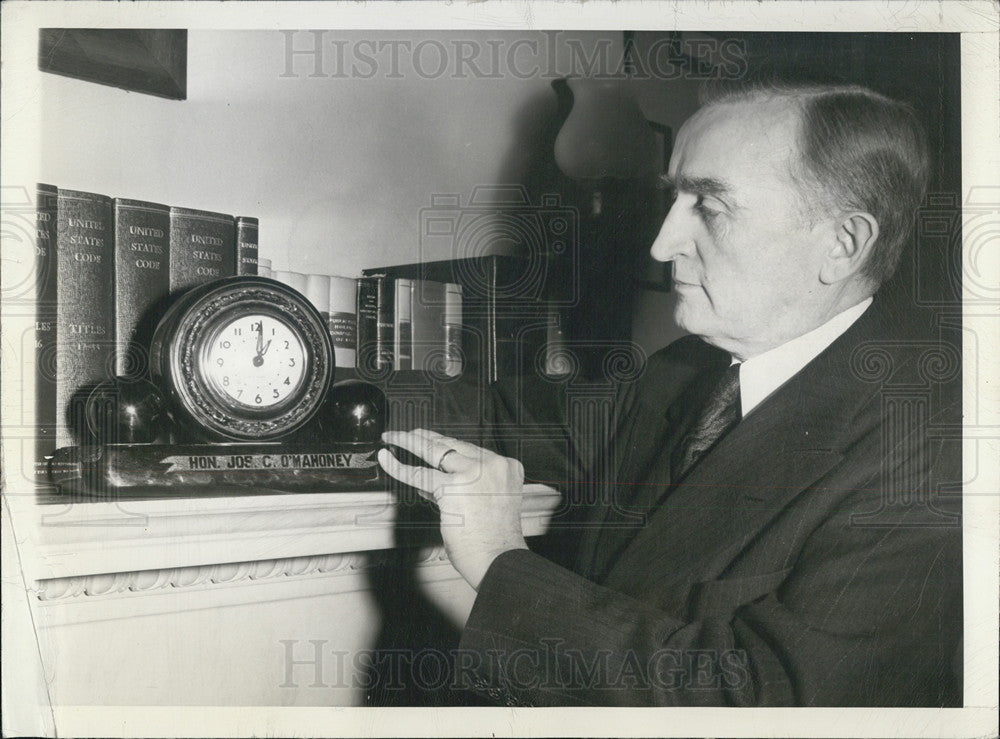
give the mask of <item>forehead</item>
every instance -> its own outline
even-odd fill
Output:
[[[715,178],[732,184],[736,187],[754,185],[757,189],[766,184],[791,187],[795,184],[792,178],[793,167],[798,158],[798,140],[800,116],[793,104],[783,101],[764,101],[715,104],[703,108],[684,124],[679,133],[671,161],[671,174],[695,178]]]

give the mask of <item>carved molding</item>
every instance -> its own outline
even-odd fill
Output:
[[[57,578],[39,581],[35,596],[41,601],[55,601],[79,598],[95,598],[132,593],[147,593],[167,589],[185,589],[211,585],[229,585],[250,582],[300,578],[318,575],[346,575],[399,565],[399,550],[329,554],[257,561],[99,574],[77,577]],[[418,567],[432,567],[447,563],[449,559],[441,545],[423,550],[417,555],[416,561],[408,564]]]

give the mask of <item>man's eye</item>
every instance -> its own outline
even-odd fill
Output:
[[[694,208],[704,219],[709,220],[719,216],[720,212],[709,207],[705,204],[703,198],[699,196],[694,206]]]

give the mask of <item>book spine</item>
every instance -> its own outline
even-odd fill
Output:
[[[170,290],[172,294],[190,287],[223,277],[236,275],[235,240],[235,226],[232,216],[212,212],[173,207],[170,210],[170,252],[169,256]]]
[[[412,283],[411,310],[412,314],[412,365],[416,370],[444,372],[443,352],[444,342],[444,314],[445,302],[444,283],[426,279],[415,279]]]
[[[170,212],[168,206],[140,201],[116,199],[114,203],[115,247],[115,333],[117,346],[115,365],[116,375],[128,377],[140,377],[145,375],[148,368],[148,347],[153,332],[164,310],[170,284],[169,260],[170,244],[169,238]]]
[[[85,192],[60,190],[58,196],[56,333],[57,351],[56,393],[57,397],[57,420],[56,445],[62,446],[84,441],[86,437],[84,406],[91,388],[112,375],[115,343],[113,218],[112,201],[105,196]]]
[[[387,278],[381,278],[378,283],[377,314],[377,368],[381,370],[394,367],[394,280]]]
[[[556,306],[548,306],[546,310],[545,374],[550,377],[557,378],[568,374],[573,371],[566,353],[566,343],[563,325],[563,317]]]
[[[240,216],[235,219],[237,254],[237,275],[259,275],[258,253],[259,249],[259,222],[257,218]]]
[[[378,317],[379,282],[384,282],[384,277],[369,276],[357,279],[357,300],[356,304],[357,326],[357,339],[356,343],[357,351],[357,368],[373,372],[379,365],[378,359],[379,355],[377,343],[378,333],[377,327]]]
[[[329,321],[330,277],[326,275],[308,274],[306,277],[305,289],[303,293],[320,314],[324,325],[328,325]]]
[[[280,282],[304,295],[307,287],[307,276],[303,273],[292,271],[282,270],[272,271],[272,278]]]
[[[488,283],[485,287],[487,291],[488,310],[486,340],[487,344],[485,353],[487,358],[486,375],[488,382],[496,382],[499,378],[498,331],[497,323],[499,319],[496,290],[498,273],[498,265],[496,260],[491,260],[489,267],[489,274]]]
[[[52,454],[56,447],[57,409],[56,376],[57,343],[56,334],[57,280],[56,244],[58,209],[58,190],[54,185],[38,184],[36,195],[36,240],[35,244],[36,308],[34,344],[35,352],[35,402],[36,452],[37,471],[44,472],[44,459]]]
[[[412,353],[412,309],[411,304],[412,280],[400,278],[395,280],[394,350],[396,370],[408,370],[413,368]]]
[[[462,373],[462,350],[461,346],[462,324],[462,290],[460,285],[448,282],[445,286],[444,333],[445,364],[444,369],[446,376],[456,376]]]
[[[328,325],[336,356],[336,366],[354,368],[357,360],[357,333],[358,329],[357,310],[357,281],[351,278],[336,276],[330,276],[329,317]]]

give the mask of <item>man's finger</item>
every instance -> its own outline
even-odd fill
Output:
[[[408,432],[386,432],[383,436],[384,441],[398,445],[415,454],[432,466],[437,466],[443,454],[449,449],[453,449],[465,457],[480,462],[492,452],[469,442],[445,436],[427,429],[418,428]]]
[[[425,458],[431,466],[440,468],[441,461],[444,455],[450,450],[458,451],[459,442],[453,438],[445,436],[429,429],[417,428],[410,432],[416,437],[420,438],[425,446],[427,456]]]
[[[488,450],[469,442],[456,439],[452,439],[450,446],[464,456],[480,461],[487,455],[493,453]]]
[[[403,483],[429,494],[440,486],[442,473],[435,469],[408,465],[401,463],[389,450],[383,449],[378,451],[378,461],[387,474]]]
[[[437,467],[442,456],[451,448],[457,448],[452,439],[433,432],[422,429],[415,429],[409,432],[387,432],[382,435],[382,439],[387,443],[396,445],[414,454],[432,467]]]
[[[381,436],[384,442],[398,446],[415,455],[432,466],[436,465],[437,459],[445,450],[435,450],[430,439],[412,431],[410,432],[386,432]]]

